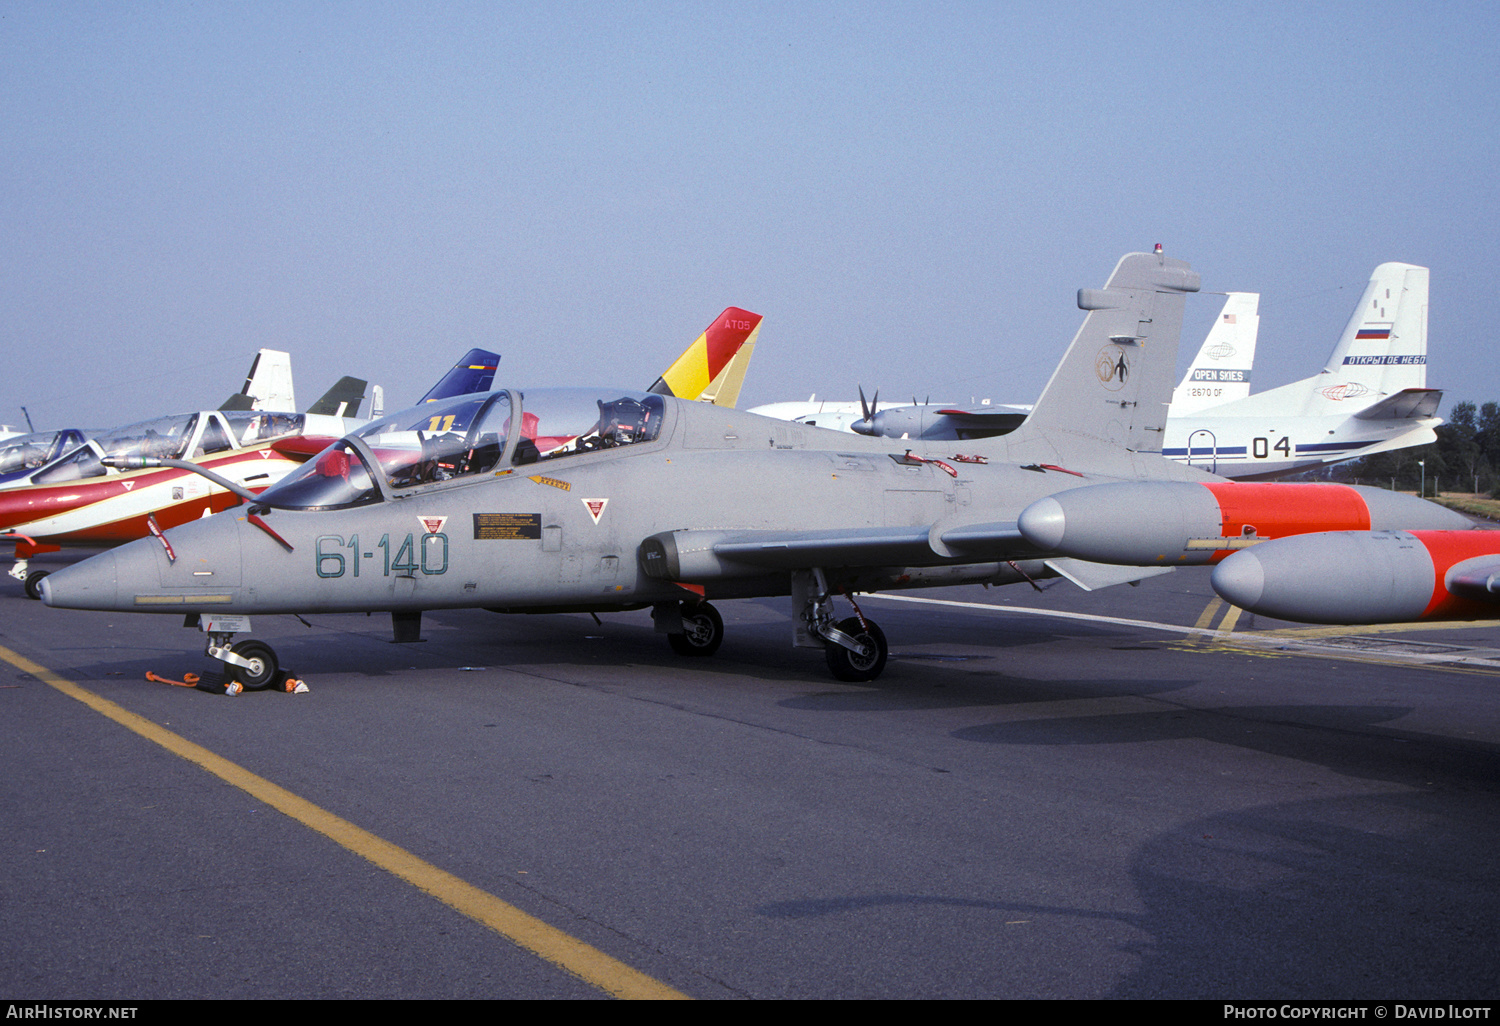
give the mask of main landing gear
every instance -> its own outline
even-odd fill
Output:
[[[48,571],[28,569],[28,560],[24,558],[18,558],[15,564],[8,572],[10,576],[23,583],[25,592],[28,598],[40,601],[41,595],[39,586],[42,580],[48,575]]]
[[[714,607],[706,602],[685,601],[680,603],[662,603],[653,607],[652,615],[656,630],[667,634],[670,646],[679,655],[694,657],[710,656],[717,651],[723,640],[724,630],[722,617]]]
[[[812,569],[793,573],[792,590],[798,623],[795,629],[796,644],[801,647],[823,647],[830,672],[839,680],[849,682],[866,682],[876,679],[884,670],[888,656],[888,644],[880,628],[864,616],[851,595],[846,595],[855,611],[855,616],[835,622],[830,590],[822,569]]]
[[[684,632],[668,634],[669,645],[680,655],[691,656],[709,656],[718,650],[723,640],[724,630],[722,617],[712,605],[704,602],[695,604],[683,603],[679,610]]]
[[[794,643],[799,647],[823,648],[829,670],[838,681],[867,682],[881,676],[888,658],[888,645],[882,630],[864,616],[851,596],[847,595],[856,615],[836,621],[828,585],[821,570],[794,572],[792,590],[795,610]],[[694,657],[710,656],[720,648],[724,634],[723,618],[713,606],[703,601],[685,601],[678,603],[659,603],[651,610],[657,632],[666,633],[672,649],[680,655]]]

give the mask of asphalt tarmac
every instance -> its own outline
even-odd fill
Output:
[[[675,657],[646,614],[502,616],[480,610],[426,614],[422,644],[392,645],[388,616],[253,617],[254,637],[268,641],[311,692],[220,695],[145,680],[204,670],[203,637],[175,617],[49,610],[0,578],[0,945],[0,995],[10,1000],[209,998],[943,998],[1486,999],[1500,994],[1500,624],[1409,629],[1308,629],[1238,614],[1213,597],[1204,571],[1180,571],[1131,588],[945,589],[861,600],[892,643],[886,674],[868,686],[835,683],[817,651],[792,648],[789,599],[723,603],[727,641],[710,660]]]

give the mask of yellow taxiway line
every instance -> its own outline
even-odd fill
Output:
[[[96,694],[1,646],[0,658],[144,738],[193,763],[396,876],[566,972],[618,999],[687,999],[685,995],[391,843],[115,703]]]

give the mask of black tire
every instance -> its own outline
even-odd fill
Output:
[[[686,656],[705,657],[714,654],[721,645],[724,635],[723,621],[716,609],[708,603],[683,603],[681,613],[685,634],[668,634],[669,644],[676,653]]]
[[[227,664],[234,678],[248,690],[258,690],[270,686],[276,679],[279,669],[277,657],[271,647],[263,642],[249,640],[233,645],[231,651],[252,663],[251,667]]]
[[[25,592],[28,598],[35,600],[41,600],[40,584],[43,578],[48,576],[49,571],[32,571],[27,576],[24,583]]]
[[[850,617],[838,623],[836,628],[859,641],[873,643],[874,651],[871,656],[864,657],[830,641],[825,641],[825,653],[828,666],[833,675],[839,680],[847,682],[864,682],[873,680],[880,676],[887,662],[888,646],[884,634],[874,622],[865,619],[863,628],[858,617]]]

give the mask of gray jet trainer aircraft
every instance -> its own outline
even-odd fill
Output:
[[[410,409],[369,424],[341,440],[241,508],[199,520],[57,571],[40,588],[52,607],[184,614],[207,634],[207,651],[250,688],[277,680],[277,655],[259,640],[231,641],[253,614],[390,611],[397,641],[417,641],[422,610],[470,607],[525,613],[651,609],[655,625],[683,655],[709,656],[723,640],[723,624],[709,600],[790,594],[796,646],[823,648],[830,670],[841,680],[874,680],[888,659],[886,638],[854,602],[855,593],[972,583],[1005,584],[1061,575],[1087,588],[1139,579],[1181,564],[1210,563],[1260,538],[1314,530],[1451,528],[1464,520],[1428,502],[1371,489],[1338,488],[1339,502],[1295,502],[1296,517],[1280,517],[1278,490],[1302,485],[1237,485],[1159,456],[1186,295],[1200,286],[1188,264],[1156,253],[1122,257],[1105,288],[1079,290],[1085,321],[1028,419],[1012,434],[980,442],[907,442],[842,434],[657,394],[614,390],[504,389]],[[840,619],[833,606],[842,594],[855,614]],[[1132,506],[1111,500],[1124,487]]]

